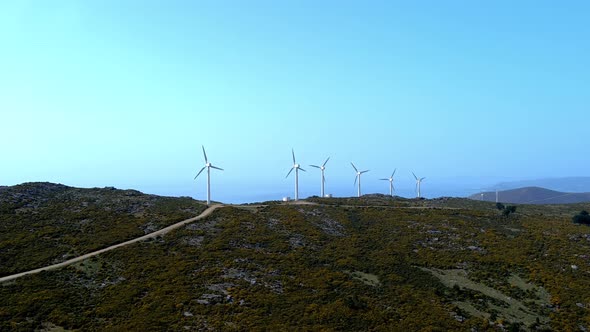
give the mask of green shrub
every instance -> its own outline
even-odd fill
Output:
[[[579,213],[572,218],[573,223],[580,224],[584,224],[589,225],[590,223],[590,214],[586,211],[584,210]]]
[[[502,212],[504,216],[508,216],[512,213],[515,213],[517,208],[516,206],[506,206]]]

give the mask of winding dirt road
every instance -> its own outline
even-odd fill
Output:
[[[96,256],[102,253],[110,251],[120,247],[126,246],[131,244],[160,236],[185,225],[207,217],[212,214],[213,211],[224,206],[221,204],[217,204],[209,207],[196,217],[190,218],[164,228],[149,234],[107,247],[63,262],[24,272],[7,276],[0,277],[0,283],[16,279],[24,276],[38,273],[43,271],[47,271],[61,268],[87,259],[91,257]]]
[[[182,221],[159,230],[149,234],[120,243],[89,253],[83,255],[63,262],[20,273],[2,277],[0,277],[0,283],[13,280],[24,276],[61,268],[87,259],[112,250],[135,243],[160,236],[185,225],[207,217],[216,209],[226,205],[221,204],[216,204],[209,207],[198,216],[188,219]],[[285,203],[283,205],[320,205],[322,204],[304,201],[298,201]],[[241,208],[259,208],[267,205],[244,206],[238,205],[228,205],[231,206]],[[340,207],[349,207],[353,208],[364,207],[370,207],[366,206],[343,205]],[[412,208],[428,208],[426,207],[409,207]]]

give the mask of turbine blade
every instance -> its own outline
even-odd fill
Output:
[[[358,171],[354,164],[351,162],[351,164],[355,171],[358,172]]]
[[[330,157],[329,156],[323,164],[322,167],[324,167],[327,163],[329,161]]]
[[[299,166],[299,170],[306,172],[306,170],[300,167]]]
[[[309,167],[320,168],[320,166],[314,165],[308,165],[311,166]]]
[[[292,167],[286,176],[286,178],[290,175],[294,168],[295,167]]]
[[[206,166],[202,168],[195,177],[194,179],[196,179],[206,168]]]
[[[413,173],[415,172],[412,172],[413,175],[416,180],[418,180],[417,176]]]
[[[363,171],[359,172],[362,174],[370,171],[368,170]]]
[[[205,162],[208,163],[208,159],[203,145],[202,144],[202,148],[204,156]]]
[[[358,173],[355,177],[354,186],[356,186],[357,181],[358,177]]]
[[[212,165],[211,167],[218,170],[224,171],[224,169],[217,167]]]
[[[427,177],[424,177],[419,180],[422,181]]]
[[[393,179],[394,174],[395,175],[396,170],[395,168],[391,176]]]
[[[293,164],[296,164],[296,159],[295,158],[294,151],[292,148],[292,154]]]
[[[388,180],[390,179],[381,178],[383,179],[378,179],[381,180],[390,181]]]

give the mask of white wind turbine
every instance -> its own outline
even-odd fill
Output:
[[[396,171],[396,170],[395,168],[392,174],[389,178],[383,178],[379,180],[389,181],[389,193],[393,198],[394,185],[393,187],[394,175]]]
[[[312,167],[317,168],[321,170],[321,197],[325,197],[324,184],[325,186],[325,179],[324,172],[326,168],[325,166],[329,160],[330,158],[329,156],[324,163],[320,166],[314,165],[309,165]]]
[[[203,153],[205,161],[206,162],[204,167],[197,174],[194,179],[196,180],[199,175],[206,169],[207,169],[207,205],[210,205],[211,200],[210,189],[210,169],[212,168],[224,171],[221,168],[214,166],[209,162],[205,151],[204,146],[202,146]]]
[[[295,201],[299,200],[298,199],[298,171],[301,170],[305,172],[305,171],[302,167],[301,169],[301,165],[296,163],[295,155],[294,154],[294,150],[292,149],[293,166],[292,167],[288,173],[286,177],[286,178],[290,175],[294,168],[295,170]]]
[[[413,175],[416,181],[416,185],[417,195],[418,198],[421,198],[421,190],[420,192],[421,187],[421,183],[425,178],[426,177],[419,178],[412,172]]]
[[[368,172],[369,170],[362,171],[358,171],[358,170],[352,162],[350,163],[356,172],[355,182],[355,186],[358,180],[358,192],[357,196],[360,197],[361,197],[361,175],[364,173]]]

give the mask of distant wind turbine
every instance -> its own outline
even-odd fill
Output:
[[[416,185],[417,195],[418,198],[421,198],[421,190],[420,192],[421,187],[421,183],[425,178],[426,177],[419,178],[412,172],[413,175],[416,181]]]
[[[379,179],[385,181],[389,181],[389,193],[393,198],[394,185],[393,187],[394,175],[396,171],[396,169],[395,168],[392,174],[389,178],[385,178]]]
[[[288,173],[286,177],[286,178],[290,175],[294,168],[295,170],[295,201],[299,200],[298,199],[298,171],[300,170],[305,172],[306,171],[302,168],[301,168],[300,164],[296,163],[295,155],[294,154],[294,150],[292,149],[293,166],[292,167]]]
[[[212,168],[223,171],[221,168],[214,166],[209,162],[205,151],[204,146],[202,146],[203,153],[205,161],[205,165],[198,173],[195,177],[195,181],[199,175],[206,169],[207,169],[207,205],[210,205],[211,200],[210,187],[210,169]]]
[[[361,197],[361,175],[364,173],[368,172],[370,170],[358,171],[358,170],[352,162],[350,163],[356,172],[355,182],[355,186],[358,180],[358,197]]]
[[[312,167],[317,168],[321,170],[321,197],[325,197],[324,184],[325,186],[325,179],[324,172],[326,168],[325,166],[329,160],[330,158],[329,156],[324,163],[320,166],[314,165],[309,165]]]

